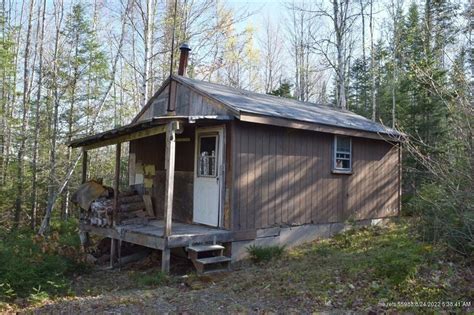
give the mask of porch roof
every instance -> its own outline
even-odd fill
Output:
[[[92,135],[72,140],[68,145],[73,148],[83,147],[86,150],[97,148],[110,145],[134,140],[166,132],[166,124],[171,121],[190,122],[194,122],[198,120],[227,120],[231,119],[230,117],[216,116],[160,116],[122,126],[116,128]]]

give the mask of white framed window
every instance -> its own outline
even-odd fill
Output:
[[[334,140],[333,165],[333,170],[337,171],[348,172],[352,172],[352,140],[350,137],[340,136],[334,136]]]

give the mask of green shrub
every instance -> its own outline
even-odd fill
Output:
[[[392,285],[398,285],[407,279],[415,275],[420,267],[423,266],[427,258],[427,254],[425,249],[421,243],[414,242],[403,236],[401,236],[389,241],[385,244],[382,243],[378,250],[373,257],[372,266],[375,274],[378,278],[385,279]]]
[[[251,259],[255,262],[266,262],[271,260],[277,258],[281,257],[285,251],[285,250],[284,246],[264,246],[250,245],[250,246],[246,248],[249,253]]]
[[[0,300],[10,301],[16,298],[27,298],[31,301],[38,301],[50,296],[70,294],[70,283],[69,276],[83,270],[84,266],[79,260],[80,254],[79,248],[72,245],[77,237],[77,222],[53,223],[50,235],[46,238],[37,236],[30,230],[20,230],[0,235]]]
[[[455,188],[438,183],[429,183],[422,186],[417,195],[408,205],[419,217],[418,228],[425,241],[436,243],[443,243],[453,250],[463,255],[472,257],[474,253],[474,197],[470,187],[464,190],[459,186]]]

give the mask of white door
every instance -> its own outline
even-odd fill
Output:
[[[220,219],[221,187],[223,179],[222,173],[223,155],[223,128],[203,128],[196,131],[196,146],[195,159],[193,217],[193,222],[213,226],[219,226]]]

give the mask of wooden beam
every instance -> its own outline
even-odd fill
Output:
[[[176,115],[176,110],[177,90],[177,83],[173,80],[171,80],[169,84],[169,94],[167,108],[167,115],[173,116]]]
[[[398,138],[392,137],[388,135],[352,129],[335,127],[327,125],[322,125],[306,122],[273,117],[261,116],[250,114],[240,114],[240,120],[242,121],[261,124],[271,125],[290,128],[308,130],[333,134],[366,138],[389,141],[398,142],[401,140]]]
[[[401,216],[402,204],[402,177],[403,172],[402,174],[403,169],[402,168],[402,143],[399,143],[398,146],[398,193],[398,216]]]
[[[176,143],[176,132],[179,128],[179,124],[176,122],[171,122],[167,124],[166,139],[165,167],[166,170],[165,191],[164,219],[165,223],[164,232],[163,236],[166,237],[171,235],[172,215],[174,184],[175,159]]]
[[[131,243],[136,244],[147,247],[161,250],[164,248],[165,242],[162,236],[141,234],[136,232],[126,230],[126,233],[122,234],[118,232],[113,228],[101,227],[89,225],[81,225],[80,230],[84,232],[90,232],[90,233],[104,237],[113,238],[117,239],[122,238],[122,240]]]
[[[110,268],[113,268],[114,266],[114,262],[116,255],[116,240],[113,238],[111,238],[110,253]]]
[[[112,219],[114,227],[117,223],[118,219],[117,214],[117,210],[119,206],[119,202],[118,198],[119,194],[120,172],[121,152],[121,143],[117,143],[116,146],[116,153],[115,166],[114,187],[113,211],[113,219]]]
[[[166,125],[162,125],[143,130],[138,131],[128,134],[124,135],[114,138],[108,139],[88,145],[84,146],[84,150],[89,150],[110,145],[126,142],[143,138],[166,132]]]
[[[87,150],[83,150],[82,163],[82,176],[81,183],[84,184],[87,180],[87,174],[88,158],[88,154]]]
[[[169,273],[170,269],[170,249],[167,247],[165,247],[162,251],[162,272],[165,273]]]
[[[257,230],[253,229],[255,230],[247,230],[237,231],[233,232],[233,241],[234,241],[253,240],[257,238]]]

